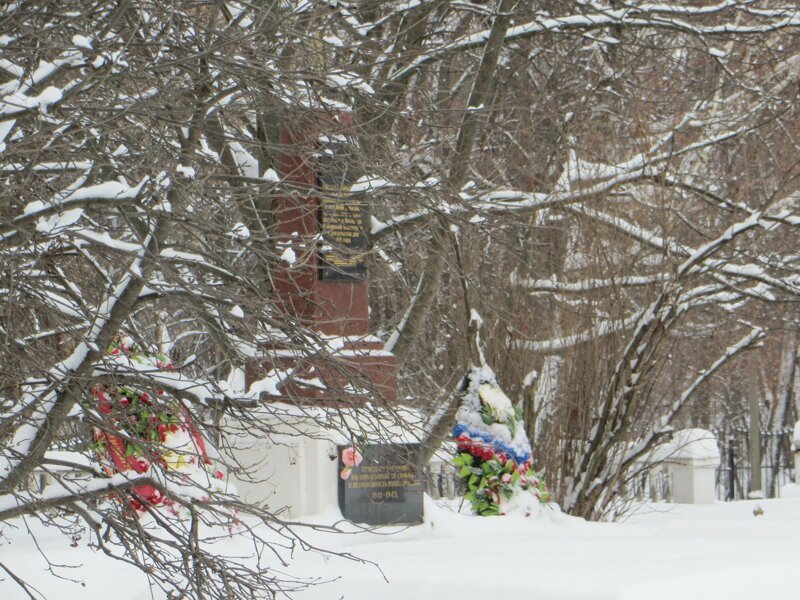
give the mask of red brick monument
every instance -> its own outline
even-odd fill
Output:
[[[262,359],[248,366],[248,385],[275,370],[293,372],[278,388],[284,402],[304,408],[298,415],[289,410],[275,421],[273,437],[245,439],[236,459],[254,465],[253,475],[262,482],[243,481],[238,484],[246,500],[287,507],[293,518],[316,513],[337,503],[345,518],[374,525],[421,523],[423,512],[422,482],[416,460],[419,444],[401,443],[409,436],[399,435],[396,417],[374,408],[396,403],[395,357],[370,332],[366,259],[368,248],[370,198],[351,189],[359,177],[346,152],[354,146],[341,142],[334,132],[315,133],[284,127],[279,137],[283,150],[278,161],[280,179],[287,192],[273,202],[275,240],[278,257],[272,272],[276,302],[289,322],[299,322],[316,334],[321,352],[316,354],[282,341],[271,342]],[[366,403],[372,406],[366,430],[358,415]],[[346,427],[327,423],[330,415],[351,420]]]
[[[358,176],[347,157],[347,145],[332,143],[318,133],[312,136],[283,128],[280,134],[279,174],[282,182],[297,193],[277,198],[273,203],[275,223],[276,246],[281,257],[274,268],[273,277],[277,301],[288,319],[295,319],[316,332],[332,351],[332,358],[312,359],[290,350],[277,348],[278,363],[251,365],[248,384],[271,368],[294,368],[294,376],[280,388],[290,403],[310,401],[350,405],[362,404],[367,401],[392,403],[396,400],[395,357],[384,351],[382,341],[370,335],[368,304],[368,286],[365,261],[368,250],[369,198],[349,191]]]

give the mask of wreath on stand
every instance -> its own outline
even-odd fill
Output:
[[[548,503],[549,495],[541,478],[532,468],[530,443],[524,430],[520,407],[514,405],[498,385],[491,369],[485,365],[479,368],[473,367],[467,379],[467,387],[458,410],[453,435],[456,441],[458,453],[453,462],[459,469],[459,475],[466,485],[465,499],[470,502],[474,513],[482,516],[501,515],[514,511],[529,516]]]
[[[105,383],[99,383],[91,387],[92,405],[99,413],[106,426],[93,428],[94,443],[89,447],[108,475],[126,472],[149,476],[168,485],[170,479],[176,479],[180,485],[190,485],[208,491],[224,491],[226,487],[224,472],[216,466],[209,454],[206,443],[183,403],[163,389],[143,390],[139,387]],[[106,349],[109,362],[127,371],[174,370],[174,365],[164,353],[147,354],[139,351],[131,337],[117,339]],[[149,507],[167,507],[174,515],[179,513],[177,504],[153,485],[143,484],[134,488],[125,499],[130,506],[139,513],[146,512]],[[200,499],[209,499],[206,492]]]

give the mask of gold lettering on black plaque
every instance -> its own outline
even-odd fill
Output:
[[[322,279],[365,279],[365,266],[364,253],[366,246],[366,211],[363,203],[365,199],[348,198],[340,186],[321,184],[321,195],[322,228],[325,241],[330,245],[322,255]]]
[[[376,525],[421,523],[423,515],[422,477],[418,465],[420,444],[367,444],[359,448],[361,461],[347,451],[348,447],[338,446],[340,475],[338,483],[339,506],[344,517],[352,521]]]
[[[417,471],[411,464],[399,464],[395,465],[363,465],[344,483],[348,489],[368,489],[377,488],[384,489],[384,494],[380,499],[398,498],[397,493],[387,496],[390,491],[383,488],[406,487],[421,485]]]

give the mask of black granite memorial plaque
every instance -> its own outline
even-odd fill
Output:
[[[352,446],[338,446],[339,464],[339,505],[344,517],[351,521],[373,525],[417,524],[422,522],[423,513],[422,482],[416,460],[420,449],[420,444],[376,444],[360,446],[355,453]]]
[[[321,279],[326,280],[364,280],[366,275],[365,254],[366,247],[367,213],[362,199],[348,197],[348,193],[335,186],[321,186],[321,219],[324,240],[330,245],[321,255]]]
[[[367,201],[363,194],[352,194],[351,187],[357,177],[353,167],[347,144],[341,143],[327,143],[326,148],[327,152],[318,159],[318,179],[320,202],[320,219],[325,248],[321,255],[321,269],[320,276],[321,280],[362,281],[366,276],[365,253],[367,249],[367,235],[369,220]]]

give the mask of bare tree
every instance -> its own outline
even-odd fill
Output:
[[[459,189],[448,188],[447,165],[462,131],[452,115],[414,106],[420,95],[409,96],[409,108],[438,121],[418,134],[428,153],[424,163],[414,163],[426,176],[408,192],[424,188],[428,207],[391,212],[372,228],[383,249],[420,273],[416,280],[399,271],[410,300],[396,311],[398,347],[417,384],[421,370],[449,386],[465,361],[466,343],[453,341],[466,327],[458,282],[465,279],[493,333],[492,360],[506,386],[528,402],[529,427],[557,497],[569,512],[599,517],[650,450],[685,420],[694,397],[726,372],[725,365],[743,351],[758,346],[767,331],[758,303],[781,307],[796,300],[798,288],[792,245],[782,243],[797,223],[797,124],[792,78],[797,71],[796,8],[771,2],[754,10],[729,3],[703,7],[620,3],[586,6],[554,2],[530,11],[518,4],[505,36],[491,95],[469,160],[458,158],[469,174]],[[464,82],[477,81],[479,49],[487,49],[495,21],[482,9],[472,16],[450,15],[449,30],[463,29],[462,37],[432,44],[410,65],[393,74],[392,81],[412,80],[417,91],[431,85],[438,104],[473,113]],[[375,189],[396,192],[404,183],[381,177]],[[442,243],[444,229],[454,241],[448,250]],[[462,75],[449,79],[443,75],[455,69]],[[415,356],[405,354],[409,339]],[[431,331],[420,341],[417,331]]]
[[[264,400],[287,397],[291,385],[301,374],[281,356],[337,365],[334,345],[298,316],[272,288],[280,266],[316,259],[317,240],[297,240],[294,247],[308,246],[292,259],[275,230],[277,203],[318,193],[294,180],[283,163],[314,161],[322,143],[315,138],[367,85],[343,63],[317,63],[313,51],[317,41],[335,49],[332,30],[349,22],[326,5],[305,9],[271,3],[104,1],[91,2],[16,2],[0,8],[3,35],[0,59],[0,144],[3,198],[0,207],[0,291],[2,297],[0,396],[0,522],[28,515],[60,524],[68,535],[71,521],[81,522],[102,552],[140,568],[167,594],[196,598],[253,598],[303,586],[277,570],[219,555],[207,543],[207,536],[242,522],[258,556],[269,551],[281,567],[301,541],[293,526],[275,514],[278,507],[245,504],[216,480],[241,467],[230,453],[214,458],[221,468],[190,480],[171,463],[210,461],[210,438],[224,447],[231,432],[240,428],[269,439],[270,425],[263,417],[281,411]],[[191,435],[181,456],[173,458],[162,433],[172,427]],[[311,140],[288,148],[280,133],[317,131]],[[147,512],[161,527],[144,528],[136,512]],[[245,368],[255,369],[258,385],[245,390]],[[32,595],[30,585],[5,568],[7,575]],[[31,482],[43,477],[51,482],[44,490]],[[263,524],[254,528],[247,515]]]
[[[674,5],[632,2],[481,3],[175,2],[173,1],[17,2],[0,9],[0,147],[3,176],[0,232],[2,369],[0,373],[0,519],[59,510],[86,521],[103,549],[152,573],[162,587],[197,597],[251,597],[254,591],[287,585],[270,571],[233,567],[198,544],[197,529],[249,512],[294,539],[280,519],[205,485],[188,492],[170,474],[117,477],[88,469],[89,482],[76,487],[53,470],[60,434],[74,418],[100,431],[113,432],[114,421],[94,405],[90,389],[100,381],[113,388],[163,389],[185,407],[194,421],[221,424],[220,414],[270,435],[252,408],[298,379],[280,352],[333,361],[330,343],[294,313],[275,289],[281,268],[314,268],[320,239],[298,236],[289,249],[274,228],[280,209],[318,192],[291,171],[316,161],[333,139],[364,174],[351,190],[373,208],[373,316],[403,362],[402,391],[434,400],[423,407],[440,416],[468,362],[467,304],[484,314],[487,352],[505,389],[528,403],[528,424],[559,502],[576,515],[600,516],[646,452],[682,420],[693,396],[724,373],[726,364],[769,334],[758,305],[780,308],[796,300],[800,277],[791,235],[797,225],[797,9],[791,1]],[[130,518],[129,504],[99,502],[111,492],[124,495],[142,485],[154,487],[193,516],[155,539]],[[170,356],[179,369],[136,368],[105,353],[120,335]],[[44,495],[20,488],[41,469],[51,469],[62,493]],[[249,392],[242,387],[244,366],[257,362],[267,376]],[[161,450],[157,438],[144,449],[156,456]]]

